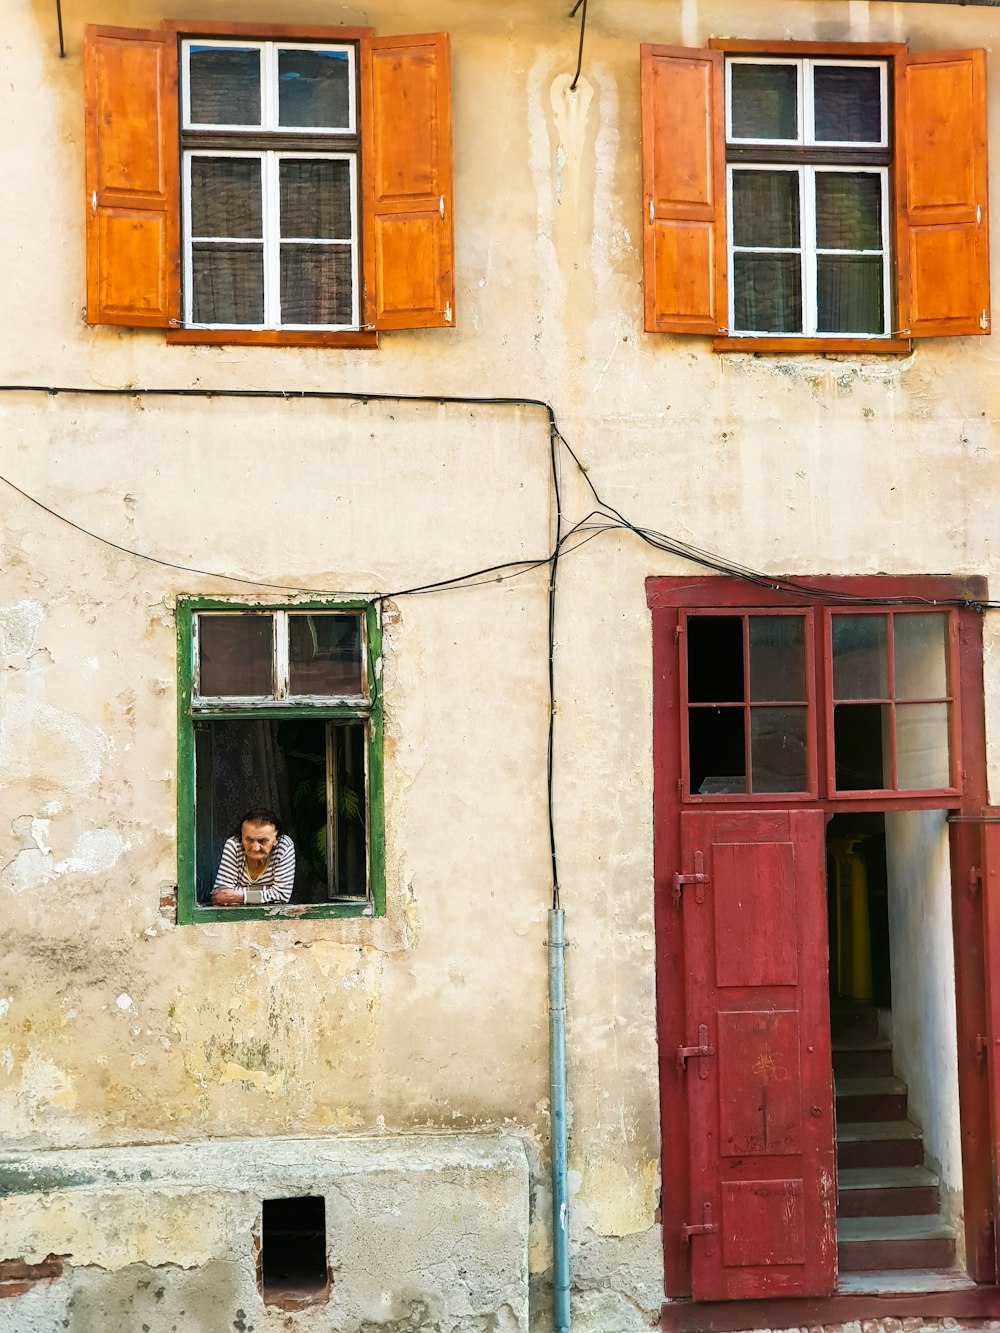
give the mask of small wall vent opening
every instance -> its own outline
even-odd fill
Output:
[[[264,1200],[262,1207],[260,1268],[262,1293],[265,1303],[294,1309],[324,1301],[328,1298],[331,1284],[327,1256],[325,1201],[322,1197],[307,1196]]]

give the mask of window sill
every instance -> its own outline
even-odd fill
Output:
[[[354,919],[365,919],[374,920],[376,915],[371,902],[351,902],[316,904],[304,903],[267,906],[197,907],[192,908],[186,904],[178,904],[177,924],[182,925],[264,920],[284,921]]]
[[[912,340],[908,338],[880,339],[870,338],[820,339],[812,338],[764,337],[718,337],[713,340],[713,349],[718,352],[766,353],[816,353],[833,356],[866,354],[876,356],[909,354],[912,349]]]
[[[179,328],[167,330],[166,343],[176,345],[224,345],[286,347],[319,347],[358,349],[376,349],[379,345],[378,332],[361,330],[314,332],[304,331]]]

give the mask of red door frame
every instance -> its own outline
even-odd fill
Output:
[[[729,577],[651,577],[645,582],[653,627],[654,901],[662,1142],[662,1212],[666,1294],[673,1299],[690,1297],[690,1257],[682,1227],[689,1222],[690,1174],[687,1146],[689,1130],[686,1095],[669,1054],[685,1043],[684,948],[679,915],[670,910],[673,875],[678,870],[681,798],[679,639],[680,612],[686,608],[842,606],[845,595],[888,604],[958,605],[958,683],[952,687],[960,701],[961,790],[952,808],[952,905],[955,960],[959,1090],[968,1273],[979,1283],[994,1283],[997,1271],[995,1225],[998,1182],[994,1168],[994,1143],[1000,1141],[1000,1058],[991,1062],[988,1053],[1000,1049],[1000,984],[989,983],[1000,976],[1000,900],[989,891],[994,881],[1000,895],[1000,823],[989,822],[986,763],[981,604],[987,598],[987,582],[980,577],[877,576],[781,578],[765,588]],[[941,808],[942,800],[891,795],[867,800],[819,800],[825,810]],[[997,850],[984,860],[983,831],[987,831],[986,851]],[[819,745],[825,745],[823,726],[819,726]]]

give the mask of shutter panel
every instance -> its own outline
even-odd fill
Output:
[[[646,331],[719,335],[727,332],[725,188],[723,85],[723,57],[722,52],[642,45],[640,71],[642,136],[645,327]]]
[[[984,50],[914,53],[896,64],[897,245],[900,286],[900,324],[904,336],[979,335],[990,331],[985,54]]]
[[[828,981],[824,814],[816,810],[789,811],[684,812],[681,817],[682,870],[706,878],[682,884],[680,906],[685,950],[687,1042],[712,1048],[710,1054],[689,1056],[683,1074],[689,1106],[692,1294],[697,1301],[829,1294],[836,1284],[836,1195]]]
[[[173,33],[87,26],[85,41],[86,172],[87,206],[87,322],[94,324],[164,327],[179,320],[179,195],[177,129],[177,70],[176,37]]]
[[[454,326],[453,203],[451,147],[450,64],[448,36],[443,34],[369,39],[362,46],[364,162],[364,207],[366,323],[378,329],[410,329]]]

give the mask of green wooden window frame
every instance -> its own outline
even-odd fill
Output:
[[[177,784],[178,924],[284,918],[330,919],[385,916],[385,865],[383,751],[383,711],[381,677],[381,630],[378,604],[355,599],[327,599],[263,604],[204,598],[179,598],[176,611],[178,678],[178,779]],[[362,721],[366,722],[368,786],[368,899],[355,901],[226,907],[199,906],[197,902],[195,830],[195,720],[257,720],[266,718]],[[278,611],[305,612],[312,611],[362,611],[366,643],[367,699],[358,703],[346,702],[258,703],[248,706],[194,704],[194,625],[197,614],[216,611],[268,613]]]

